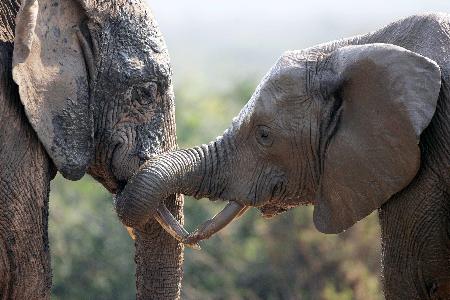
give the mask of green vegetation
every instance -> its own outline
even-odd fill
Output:
[[[372,215],[341,235],[323,235],[315,229],[312,220],[312,207],[300,207],[269,220],[263,219],[257,210],[252,210],[219,234],[202,244],[203,251],[186,250],[182,299],[381,299],[379,276],[379,228],[376,213]],[[50,232],[53,272],[53,295],[55,299],[134,299],[134,276],[133,243],[113,212],[111,196],[100,185],[89,177],[77,182],[69,182],[59,177],[52,184],[50,204]],[[208,89],[202,80],[193,77],[188,81],[177,83],[177,115],[178,137],[180,148],[207,142],[223,132],[254,90],[257,80],[241,80],[232,86],[213,89]],[[210,203],[205,200],[196,201],[188,198],[185,205],[186,227],[191,230],[198,224],[210,217],[222,207],[222,203]]]

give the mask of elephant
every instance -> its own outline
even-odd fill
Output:
[[[185,234],[174,225],[175,239],[190,244],[208,238],[251,207],[259,208],[263,216],[272,217],[291,208],[307,204],[314,205],[313,220],[318,231],[329,234],[341,233],[378,208],[382,235],[382,276],[384,295],[388,299],[446,299],[450,293],[450,62],[450,15],[441,13],[410,16],[392,23],[374,32],[318,45],[310,48],[285,52],[262,80],[248,102],[226,131],[212,142],[196,147],[168,152],[153,157],[141,167],[115,199],[116,212],[123,223],[137,229],[154,217],[163,203],[159,200],[175,192],[200,198],[219,199],[229,202],[222,211],[190,234]]]
[[[151,12],[144,1],[70,0],[2,0],[0,4],[0,259],[0,299],[50,299],[51,272],[48,236],[49,184],[58,171],[68,180],[77,180],[88,173],[114,195],[121,190],[129,179],[147,159],[153,155],[176,148],[174,101],[171,66],[165,41]],[[179,299],[184,245],[172,239],[156,221],[151,220],[146,226],[134,231],[135,249],[137,299]],[[183,196],[173,194],[164,200],[168,211],[182,221]]]

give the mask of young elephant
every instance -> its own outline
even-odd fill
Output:
[[[247,104],[223,135],[209,144],[164,154],[152,159],[131,180],[116,200],[116,209],[123,222],[128,226],[139,227],[155,215],[161,205],[160,199],[177,192],[198,197],[218,198],[230,201],[224,210],[189,236],[174,234],[179,239],[191,243],[207,238],[251,206],[258,207],[265,216],[272,216],[300,204],[314,204],[314,224],[323,233],[339,233],[379,208],[382,227],[385,297],[395,299],[424,299],[443,291],[450,281],[450,254],[448,229],[450,225],[450,94],[450,16],[443,14],[429,14],[403,19],[375,32],[302,50],[286,52],[264,78]]]

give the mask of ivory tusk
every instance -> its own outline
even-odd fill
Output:
[[[201,226],[188,236],[185,240],[190,243],[196,243],[202,240],[207,239],[222,229],[238,216],[245,212],[246,207],[234,201],[230,201],[224,209],[211,219],[202,224]]]
[[[162,226],[164,230],[178,241],[185,244],[187,246],[197,250],[201,250],[201,247],[195,242],[192,243],[186,242],[186,239],[190,234],[184,229],[167,208],[164,204],[157,209],[157,213],[155,214],[155,218],[158,223]]]
[[[132,240],[136,240],[136,237],[134,233],[133,228],[125,226],[127,230],[128,233],[132,239]]]
[[[238,213],[237,218],[239,218],[246,212],[250,209],[250,206],[246,206]]]

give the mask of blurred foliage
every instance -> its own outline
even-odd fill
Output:
[[[183,299],[335,299],[339,300],[356,299],[381,299],[379,276],[380,233],[376,213],[368,217],[343,234],[337,235],[320,234],[314,227],[312,220],[312,207],[300,207],[270,219],[263,219],[256,210],[252,210],[211,239],[202,243],[202,251],[186,249],[183,286]],[[50,232],[53,272],[53,299],[131,299],[135,298],[133,243],[113,212],[111,197],[100,185],[89,177],[77,182],[69,182],[59,177],[52,183],[50,206]],[[207,142],[221,134],[251,95],[258,80],[241,80],[233,85],[209,90],[199,78],[192,77],[177,85],[177,129],[180,148]],[[185,207],[186,227],[190,230],[219,211],[223,204],[187,198]]]
[[[87,177],[77,182],[69,182],[59,175],[52,183],[50,201],[50,215],[49,230],[53,272],[53,299],[132,299],[135,292],[134,269],[134,246],[124,227],[120,225],[112,206],[111,195],[99,184],[92,179]]]

